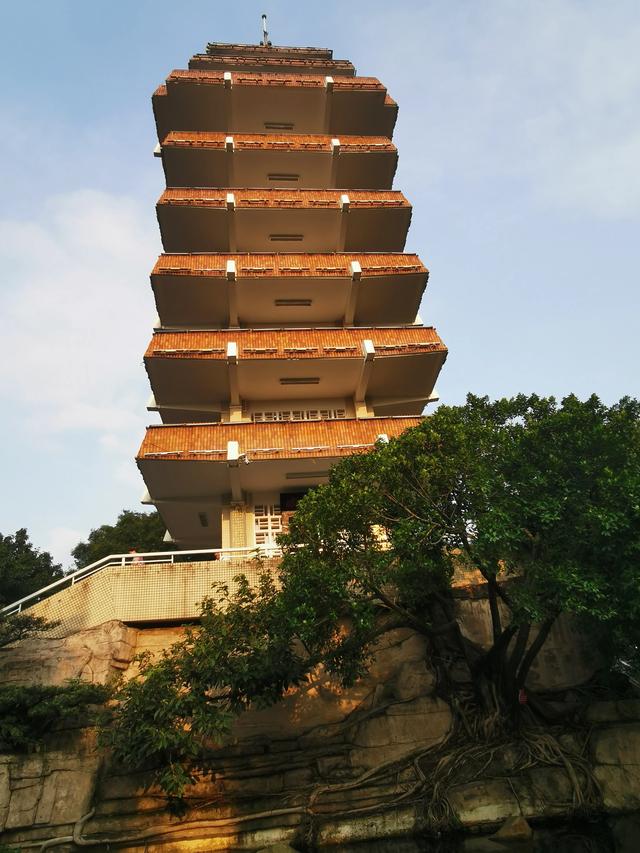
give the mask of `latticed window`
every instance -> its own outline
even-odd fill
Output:
[[[289,422],[312,421],[335,419],[346,419],[346,410],[342,408],[329,408],[327,409],[308,409],[253,412],[252,417],[253,422]]]
[[[255,539],[256,545],[269,546],[274,546],[277,544],[276,539],[277,535],[283,531],[281,507],[277,504],[256,504],[254,507],[254,523]]]

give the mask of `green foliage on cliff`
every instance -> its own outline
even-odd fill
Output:
[[[114,525],[105,524],[91,531],[86,542],[79,542],[72,551],[77,567],[81,568],[112,554],[126,553],[133,548],[140,553],[170,550],[172,545],[164,542],[165,527],[157,512],[137,512],[123,509]]]
[[[40,743],[55,727],[81,720],[86,724],[89,706],[106,702],[111,694],[111,688],[74,679],[62,685],[28,685],[0,684],[0,751],[17,752],[30,750]],[[14,643],[38,636],[57,624],[27,613],[0,617],[0,649]]]
[[[103,704],[111,694],[111,688],[73,679],[62,685],[28,685],[0,684],[0,751],[15,752],[31,750],[58,726],[81,721],[86,724],[89,706]],[[26,612],[0,617],[0,648],[41,635],[57,624]]]
[[[264,572],[258,589],[252,589],[242,576],[235,595],[230,596],[224,584],[214,588],[214,597],[204,601],[200,627],[187,631],[183,640],[175,644],[154,662],[146,655],[140,658],[142,676],[125,683],[117,697],[120,701],[111,725],[103,731],[103,740],[112,750],[114,757],[128,767],[156,767],[161,788],[172,798],[179,798],[210,748],[215,748],[226,736],[233,718],[251,704],[266,705],[277,701],[285,690],[305,676],[307,669],[298,662],[296,652],[292,647],[290,626],[281,596],[269,574]]]
[[[204,605],[202,624],[155,663],[146,659],[140,677],[123,687],[108,738],[117,759],[131,767],[156,766],[162,786],[172,796],[179,796],[195,771],[206,766],[209,751],[222,741],[233,717],[247,707],[273,703],[321,664],[341,685],[350,685],[366,670],[377,639],[392,628],[409,627],[427,638],[440,692],[472,710],[471,718],[507,728],[516,725],[523,712],[519,704],[530,668],[559,615],[568,614],[583,622],[613,661],[616,655],[635,656],[640,645],[640,404],[627,398],[609,408],[593,397],[583,403],[573,396],[561,401],[523,396],[495,402],[470,396],[465,406],[440,408],[416,428],[368,453],[347,458],[332,470],[329,483],[310,492],[300,503],[283,542],[284,555],[276,584],[266,573],[256,591],[243,582],[231,597],[219,589]],[[484,583],[492,618],[493,641],[489,648],[476,647],[462,633],[452,585],[456,576],[473,571]],[[526,714],[545,709],[530,696]]]
[[[77,680],[71,680],[64,686],[31,685],[27,686],[3,685],[0,689],[0,751],[28,751],[39,743],[59,725],[76,721],[85,723],[88,706],[105,702],[109,694],[108,688]]]

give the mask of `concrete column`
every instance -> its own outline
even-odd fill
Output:
[[[326,134],[330,133],[333,91],[334,83],[332,76],[325,76],[325,96],[324,127],[324,133]]]
[[[227,362],[229,373],[230,399],[230,407],[241,406],[241,401],[239,391],[238,366],[238,350],[236,342],[230,341],[227,345]]]
[[[227,186],[232,187],[236,185],[235,180],[235,171],[234,164],[235,166],[234,149],[234,140],[233,136],[226,136],[225,141],[226,160],[227,172]]]
[[[362,271],[359,261],[350,261],[351,281],[348,293],[345,310],[343,325],[348,326],[354,325],[355,315],[359,295]]]
[[[231,72],[224,72],[225,104],[224,103],[225,123],[227,129],[231,129],[234,127],[233,120],[233,84]]]
[[[375,357],[375,348],[371,340],[365,339],[363,342],[363,357],[360,377],[354,397],[354,402],[356,413],[356,417],[372,417],[373,413],[367,403],[366,400],[367,391]]]
[[[237,235],[236,212],[236,205],[234,192],[227,192],[226,205],[228,220],[228,241],[229,251],[233,253],[237,252]]]
[[[228,260],[226,266],[226,278],[228,285],[229,325],[232,329],[239,327],[237,288],[237,266],[235,260]]]
[[[345,252],[348,224],[348,218],[350,206],[350,200],[348,194],[341,194],[340,203],[339,229],[338,244],[335,251],[341,252]]]
[[[329,185],[330,188],[337,188],[338,163],[340,154],[340,140],[334,137],[331,141],[332,156],[331,161],[331,171]]]
[[[229,527],[230,543],[229,547],[234,548],[239,548],[246,547],[250,544],[247,538],[247,515],[248,511],[245,503],[232,503],[230,507],[229,518]]]

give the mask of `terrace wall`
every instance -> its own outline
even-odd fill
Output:
[[[183,820],[170,817],[148,774],[131,774],[111,765],[96,747],[94,731],[90,727],[57,732],[38,755],[0,755],[0,821],[8,844],[32,845],[55,838],[60,851],[75,849],[70,838],[115,850],[183,851],[240,849],[253,850],[282,841],[300,842],[309,828],[307,808],[313,798],[315,841],[328,844],[411,834],[421,828],[421,807],[398,801],[392,809],[385,805],[411,787],[412,756],[444,740],[452,720],[450,706],[434,693],[435,680],[423,638],[405,629],[383,638],[368,675],[349,690],[342,690],[320,672],[313,681],[270,709],[248,712],[238,719],[228,743],[221,749],[211,775],[199,782],[188,795],[192,808]],[[134,627],[113,619],[100,625],[61,636],[31,640],[0,652],[0,678],[13,684],[60,683],[72,676],[102,683],[119,671],[126,677],[135,671],[134,654],[144,651],[158,652],[181,636],[181,628],[164,625]],[[95,588],[75,599],[83,584],[66,592],[68,610],[88,602],[105,613],[111,602],[135,615],[163,607],[172,619],[175,603],[206,594],[212,575],[236,570],[217,561],[211,564],[149,565],[134,569],[107,569],[85,582]],[[535,771],[505,780],[465,785],[451,793],[456,812],[464,827],[483,828],[516,814],[543,817],[570,813],[573,790],[562,768],[548,768],[544,779]],[[640,702],[617,707],[602,702],[591,712],[594,728],[590,746],[607,808],[614,811],[640,807]],[[556,627],[532,677],[537,687],[569,687],[587,680],[595,666],[594,657],[566,621]],[[485,600],[463,588],[458,593],[467,632],[480,643],[489,635],[490,618]],[[394,784],[366,777],[378,766],[397,762],[402,768]],[[71,624],[61,604],[49,599],[50,614],[59,613]],[[125,582],[121,597],[115,593],[116,584]]]

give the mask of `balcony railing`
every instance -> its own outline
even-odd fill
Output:
[[[236,561],[246,562],[253,559],[265,559],[280,556],[280,548],[263,546],[250,548],[209,549],[113,554],[71,573],[65,575],[56,581],[0,609],[0,616],[7,616],[16,614],[61,591],[77,584],[105,569],[118,566],[123,568],[128,566],[133,570],[147,564],[171,564],[219,561],[223,562]]]

